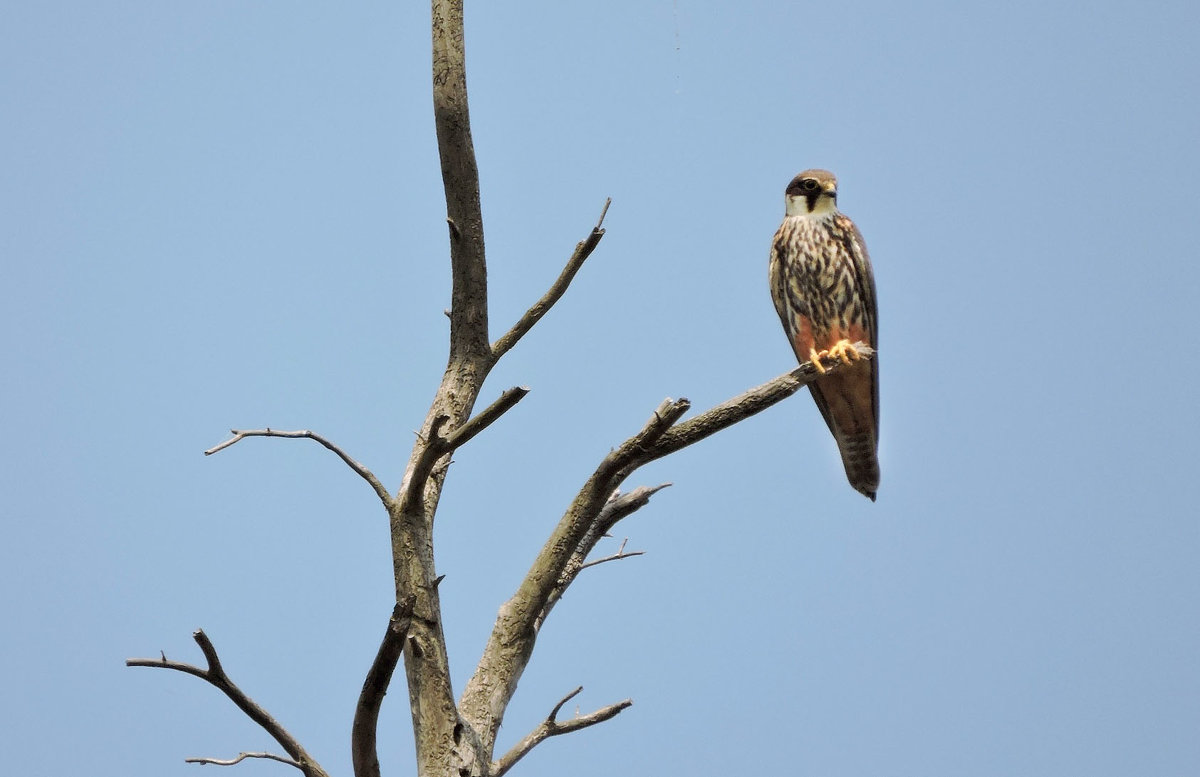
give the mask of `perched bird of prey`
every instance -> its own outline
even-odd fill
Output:
[[[769,276],[772,299],[796,356],[801,363],[810,361],[824,374],[819,357],[836,356],[846,364],[810,384],[811,393],[838,445],[849,483],[874,502],[880,477],[877,455],[879,407],[877,359],[864,359],[853,345],[858,342],[877,348],[877,314],[875,285],[865,244],[856,225],[837,209],[837,180],[831,172],[812,168],[797,175],[785,189],[785,217],[774,237],[770,253]]]

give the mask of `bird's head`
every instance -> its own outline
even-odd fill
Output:
[[[837,211],[837,180],[833,173],[820,169],[809,169],[796,176],[788,185],[785,191],[785,207],[787,216],[823,216]]]

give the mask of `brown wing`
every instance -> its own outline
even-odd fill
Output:
[[[817,406],[838,444],[848,479],[854,488],[874,500],[880,477],[877,456],[879,417],[878,360],[873,358],[840,369],[810,385],[810,391]],[[868,343],[873,349],[878,347],[876,295],[872,269],[862,236],[851,220],[840,215],[837,219],[839,237],[846,258],[850,263],[853,282],[853,304],[862,323]]]
[[[839,214],[837,219],[838,226],[842,228],[842,241],[853,268],[853,274],[859,302],[869,338],[867,343],[874,349],[878,350],[878,320],[875,282],[868,252],[860,231],[851,219]],[[878,442],[879,411],[878,358],[877,354],[870,360],[871,388],[871,403],[873,411],[874,441]]]

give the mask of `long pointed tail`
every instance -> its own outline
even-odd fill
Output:
[[[873,367],[872,362],[861,362],[822,378],[810,385],[812,395],[838,445],[848,480],[855,489],[874,501],[880,478],[877,450],[876,412]]]

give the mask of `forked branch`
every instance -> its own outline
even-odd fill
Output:
[[[582,563],[579,568],[580,571],[594,566],[613,561],[644,555],[646,551],[632,551],[626,552],[625,547],[628,541],[628,537],[622,540],[617,553]]]
[[[491,777],[500,777],[536,746],[547,738],[576,731],[609,720],[634,703],[629,699],[598,709],[591,713],[560,722],[556,719],[563,706],[582,691],[583,687],[579,686],[560,700],[554,707],[545,720],[512,748],[501,758],[491,764]]]
[[[622,543],[616,555],[590,561],[586,561],[599,542],[618,522],[649,503],[651,496],[672,484],[665,483],[655,487],[641,486],[627,493],[614,490],[600,512],[579,541],[575,550],[534,622],[534,629],[538,630],[563,594],[583,569],[605,562],[644,554],[640,551],[624,553],[625,542]]]
[[[202,630],[198,630],[192,635],[206,658],[207,669],[181,662],[171,661],[163,655],[161,659],[143,658],[127,659],[126,666],[162,668],[183,672],[200,678],[222,691],[242,711],[276,740],[306,777],[329,777],[326,773],[291,734],[263,708],[247,696],[226,674],[214,646]],[[268,757],[247,755],[244,757]]]
[[[489,426],[522,399],[531,390],[526,386],[517,386],[504,391],[499,398],[481,412],[471,418],[445,438],[445,447],[447,451],[453,451],[464,445]]]
[[[443,436],[441,430],[450,419],[445,415],[437,416],[431,424],[425,444],[400,495],[400,509],[402,513],[415,507],[424,492],[426,483],[436,463],[440,458],[464,445],[489,426],[521,400],[529,391],[529,387],[519,386],[507,390],[494,402],[478,414],[472,417],[448,435]]]
[[[611,508],[612,493],[638,468],[708,437],[770,407],[797,392],[822,374],[812,363],[806,363],[794,370],[749,390],[675,426],[691,404],[685,399],[664,401],[643,428],[606,456],[569,506],[513,597],[503,606],[477,669],[464,691],[461,709],[486,742],[494,738],[504,710],[531,655],[539,630],[550,609],[574,579],[594,544],[622,515]],[[843,366],[837,359],[825,358],[821,364],[827,374]],[[872,358],[874,351],[861,342],[857,347],[865,357]]]
[[[589,235],[576,245],[575,249],[563,270],[547,292],[522,315],[512,328],[492,344],[493,359],[497,360],[507,352],[543,317],[564,294],[578,271],[600,242],[605,233],[602,226],[608,209],[611,203],[611,197],[605,201],[600,217]]]
[[[297,439],[302,438],[314,440],[341,458],[343,462],[368,483],[388,509],[391,505],[391,496],[380,480],[366,467],[351,457],[341,448],[329,440],[316,433],[309,430],[283,431],[268,428],[259,430],[231,430],[233,437],[205,451],[204,455],[209,456],[227,448],[248,437],[273,437]]]
[[[615,490],[603,507],[595,523],[601,537],[608,532],[620,521],[629,515],[648,504],[651,497],[672,484],[668,482],[654,487],[640,486],[627,493]]]

